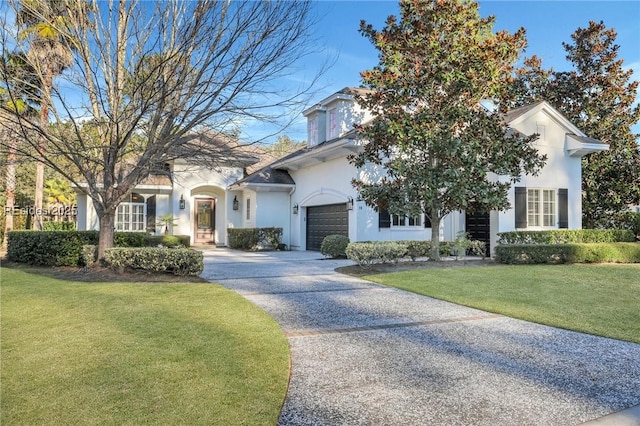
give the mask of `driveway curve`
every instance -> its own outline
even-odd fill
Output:
[[[590,421],[603,425],[640,425],[640,345],[558,329],[501,316],[378,285],[334,272],[335,267],[351,264],[349,260],[326,260],[315,252],[270,252],[248,253],[219,248],[204,250],[205,262],[204,278],[236,291],[274,317],[288,338],[291,350],[292,368],[289,388],[279,421],[281,425],[574,425]]]

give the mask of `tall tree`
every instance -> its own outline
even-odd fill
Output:
[[[37,82],[34,78],[33,70],[29,65],[24,55],[13,53],[8,53],[2,57],[0,65],[0,73],[2,77],[0,88],[0,102],[4,111],[11,111],[11,114],[24,115],[28,114],[32,116],[37,112],[33,106],[39,94]],[[16,170],[18,159],[19,141],[24,138],[18,126],[13,125],[10,117],[0,109],[0,121],[4,121],[5,125],[0,127],[0,138],[5,140],[7,145],[6,158],[5,191],[6,191],[4,217],[4,229],[2,246],[6,248],[8,232],[14,229],[15,199],[16,186],[17,182],[16,175]]]
[[[498,111],[490,113],[479,104],[486,99],[499,100],[507,94],[514,64],[526,43],[524,28],[511,35],[505,31],[493,33],[494,17],[484,19],[479,16],[477,4],[469,0],[400,1],[400,19],[390,15],[383,30],[379,31],[362,21],[360,32],[371,41],[379,52],[379,65],[361,73],[363,85],[371,91],[356,98],[361,106],[372,112],[373,121],[356,127],[366,141],[363,152],[353,157],[350,161],[367,172],[382,169],[382,176],[355,180],[354,184],[367,204],[400,216],[418,217],[425,213],[432,225],[432,257],[439,258],[439,228],[442,217],[455,210],[482,211],[508,208],[507,188],[524,173],[535,174],[545,161],[530,144],[532,138],[509,132]],[[489,177],[492,173],[504,177],[499,179]]]
[[[49,122],[49,111],[54,78],[62,73],[64,69],[72,65],[73,60],[67,27],[70,19],[77,19],[70,15],[70,11],[75,9],[68,7],[69,0],[19,0],[16,15],[18,25],[21,29],[20,37],[28,41],[28,52],[29,62],[41,79],[40,112],[41,127],[46,127]],[[34,199],[34,209],[37,213],[43,209],[44,172],[45,164],[43,158],[46,154],[46,140],[45,136],[40,136],[37,151],[39,156],[36,167],[36,181]],[[34,229],[42,230],[42,214],[36,213],[33,223]]]
[[[624,70],[623,60],[618,57],[619,45],[615,43],[617,35],[614,29],[608,29],[602,21],[598,23],[591,21],[587,28],[579,28],[571,35],[572,43],[563,43],[569,61],[573,67],[572,71],[558,72],[543,69],[539,63],[527,63],[519,73],[520,87],[525,86],[529,89],[528,96],[533,99],[545,98],[589,136],[609,144],[609,151],[591,154],[583,158],[582,180],[583,194],[583,226],[591,228],[606,226],[612,216],[619,212],[627,210],[629,205],[640,203],[640,153],[637,141],[640,135],[632,133],[632,127],[640,121],[640,105],[635,104],[640,82],[632,80],[633,69]]]
[[[48,106],[55,121],[66,125],[51,126],[14,115],[14,121],[24,128],[31,129],[46,140],[47,154],[42,161],[85,191],[92,201],[100,223],[99,258],[112,245],[116,208],[137,185],[159,166],[178,158],[189,157],[202,160],[203,166],[215,167],[231,153],[197,134],[229,134],[244,120],[279,122],[307,101],[302,97],[309,88],[283,87],[277,80],[289,73],[293,64],[312,50],[311,39],[313,24],[310,2],[204,1],[167,0],[162,2],[126,1],[97,1],[83,2],[68,0],[62,2],[70,19],[64,22],[66,41],[74,54],[74,64],[55,81]],[[10,34],[11,26],[3,25],[3,46],[13,45],[18,37]],[[38,69],[43,80],[50,74],[42,68]]]

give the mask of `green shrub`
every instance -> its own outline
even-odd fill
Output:
[[[329,235],[324,238],[321,244],[321,253],[326,256],[334,258],[342,257],[346,257],[346,249],[350,241],[348,237],[343,235]]]
[[[512,244],[524,245],[529,244],[558,244],[581,243],[598,243],[621,242],[631,242],[635,241],[635,236],[630,230],[612,229],[580,229],[578,230],[559,230],[537,231],[515,231],[502,233],[498,233],[499,240],[499,244],[505,245]]]
[[[79,266],[90,267],[94,266],[97,261],[98,247],[97,245],[83,245],[82,248],[81,256],[79,260]]]
[[[278,227],[270,227],[266,228],[259,228],[259,238],[260,242],[266,242],[268,246],[270,246],[276,249],[280,246],[283,233],[283,229]]]
[[[76,223],[67,221],[63,222],[53,221],[46,221],[42,223],[44,231],[59,231],[76,230]]]
[[[143,232],[114,232],[114,247],[145,247],[145,238],[147,234]]]
[[[496,249],[496,261],[503,263],[512,264],[577,263],[640,263],[640,243],[616,242],[614,243],[588,243],[566,244],[541,244],[519,245],[499,245]]]
[[[149,247],[156,247],[161,246],[170,248],[189,247],[190,245],[190,236],[186,235],[147,235],[144,239],[144,246]]]
[[[257,250],[261,243],[276,249],[280,247],[280,243],[283,231],[282,228],[274,227],[267,228],[228,228],[229,247],[233,249],[246,250]]]
[[[258,228],[229,228],[228,231],[229,247],[233,249],[246,250],[251,250],[255,248],[258,244],[260,240],[260,237]]]
[[[98,231],[50,231],[44,232],[27,230],[29,231],[11,231],[8,236],[7,258],[12,261],[36,265],[55,266],[85,266],[89,264],[82,247],[88,245],[97,247],[99,239]],[[139,232],[114,232],[114,247],[144,247],[151,237]],[[159,241],[166,246],[189,245],[189,236],[160,236]]]
[[[176,275],[199,275],[203,270],[203,253],[199,251],[188,249],[176,249],[143,247],[145,248],[117,248],[107,249],[105,253],[105,261],[115,269],[121,271],[126,268],[139,269],[152,272],[170,272]]]
[[[354,260],[359,266],[366,267],[375,263],[383,263],[396,262],[407,254],[407,250],[406,245],[399,242],[387,241],[379,241],[375,242],[361,242],[349,243],[345,251],[347,258]]]
[[[92,231],[11,231],[8,235],[7,259],[12,261],[45,266],[79,266],[82,255],[82,246],[87,245],[98,245],[98,231]]]
[[[404,244],[407,250],[406,255],[410,257],[413,262],[419,257],[429,257],[431,249],[431,241],[427,240],[423,241],[411,240],[407,240],[403,241],[399,241],[399,243]]]
[[[626,230],[630,230],[636,237],[640,239],[640,213],[636,212],[622,212],[617,214],[612,217],[607,225],[608,227],[613,228]]]

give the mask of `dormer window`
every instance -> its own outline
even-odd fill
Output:
[[[329,140],[337,138],[339,135],[338,129],[338,125],[337,108],[333,108],[328,111],[329,117],[329,133],[328,138]]]
[[[318,121],[317,117],[314,117],[309,119],[308,124],[308,136],[309,146],[312,146],[317,145],[318,141]]]

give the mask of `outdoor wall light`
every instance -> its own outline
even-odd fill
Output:
[[[184,198],[182,193],[179,202],[179,209],[184,210],[186,206],[186,204]]]
[[[239,201],[238,201],[236,196],[234,196],[234,199],[232,204],[233,208],[234,212],[235,211],[239,210]]]
[[[298,204],[294,204],[293,207],[293,214],[297,215],[299,211],[299,207]]]
[[[347,210],[353,210],[354,205],[354,201],[352,197],[348,197],[347,206]]]

